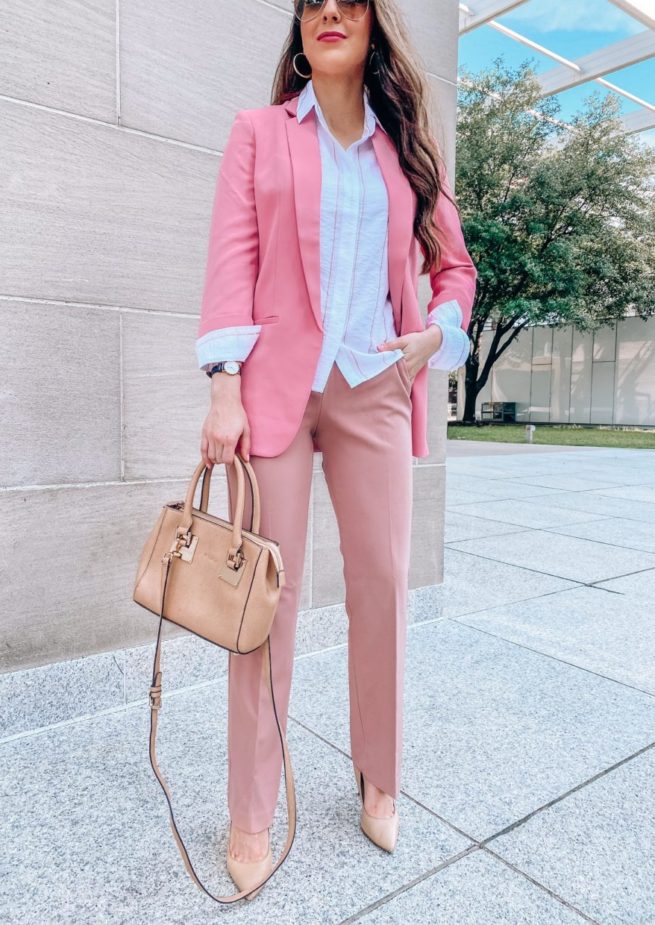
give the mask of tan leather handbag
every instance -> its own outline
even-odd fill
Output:
[[[279,542],[260,534],[260,495],[255,473],[249,462],[236,452],[234,462],[237,479],[237,496],[233,522],[207,513],[212,470],[200,462],[191,479],[184,501],[171,501],[164,505],[141,553],[133,595],[134,601],[160,617],[149,698],[151,711],[150,762],[167,797],[172,831],[189,874],[200,889],[217,902],[230,903],[243,898],[269,879],[287,856],[295,837],[296,819],[295,787],[286,739],[278,718],[272,683],[269,634],[285,577]],[[162,674],[160,667],[161,630],[164,619],[183,627],[204,639],[234,653],[249,653],[263,645],[262,668],[271,696],[283,752],[288,820],[288,833],[285,846],[269,874],[250,888],[228,896],[214,896],[197,877],[175,822],[169,790],[156,762],[156,739],[158,712],[161,708]],[[252,499],[251,530],[244,529],[245,473],[248,477]],[[199,479],[204,471],[200,507],[194,508],[193,503]]]

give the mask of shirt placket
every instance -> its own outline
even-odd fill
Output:
[[[346,151],[342,149],[337,151],[342,178],[341,189],[342,189],[341,214],[348,217],[342,224],[338,250],[339,257],[337,270],[339,285],[335,290],[335,298],[339,300],[335,307],[334,318],[338,325],[334,333],[335,339],[334,357],[338,353],[341,346],[345,344],[346,330],[351,308],[351,302],[354,285],[354,275],[356,271],[357,237],[360,224],[361,192],[357,163],[360,140]]]
[[[338,175],[338,195],[335,203],[336,223],[331,276],[324,316],[325,328],[324,358],[326,370],[321,387],[325,386],[327,376],[343,345],[354,284],[354,274],[356,270],[357,236],[360,223],[360,211],[362,207],[362,193],[358,170],[359,147],[370,134],[371,126],[367,125],[362,137],[346,151],[334,137],[327,126],[317,106],[316,113],[335,164],[334,168]]]

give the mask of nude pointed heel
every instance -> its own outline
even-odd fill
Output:
[[[399,815],[395,799],[394,803],[394,812],[391,817],[381,818],[373,816],[366,811],[364,803],[364,779],[363,774],[353,763],[355,777],[362,802],[360,817],[360,826],[365,835],[378,846],[389,852],[393,852],[396,846],[399,827]]]
[[[267,853],[262,859],[248,862],[239,860],[233,857],[229,850],[230,838],[228,833],[228,841],[226,862],[228,872],[239,890],[244,890],[260,881],[264,877],[272,871],[272,855],[270,839],[270,826],[269,828],[269,844]],[[257,896],[263,885],[244,898],[251,900]]]

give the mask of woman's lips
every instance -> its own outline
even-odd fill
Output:
[[[346,36],[341,34],[333,33],[326,33],[318,37],[318,41],[324,41],[333,42],[342,40],[346,38]]]

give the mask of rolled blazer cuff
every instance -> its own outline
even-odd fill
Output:
[[[457,300],[451,300],[431,309],[426,318],[426,327],[432,324],[437,324],[442,330],[443,339],[439,349],[432,354],[428,360],[427,367],[449,371],[454,371],[466,362],[470,352],[470,338],[462,327],[463,313]]]
[[[237,325],[211,331],[196,340],[195,349],[199,368],[204,370],[215,363],[224,360],[236,360],[245,361],[255,345],[262,325]]]

